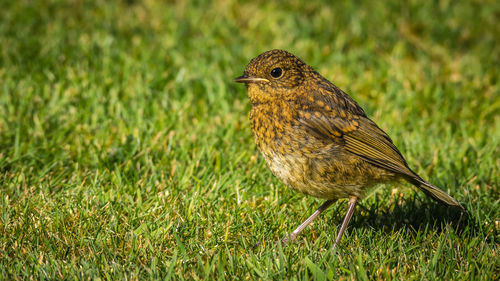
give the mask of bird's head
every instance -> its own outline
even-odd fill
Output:
[[[272,50],[263,53],[251,60],[245,69],[243,75],[233,80],[236,82],[245,83],[248,89],[248,94],[253,103],[270,101],[274,99],[285,99],[292,94],[295,88],[303,84],[307,77],[312,74],[313,70],[301,60],[289,52],[282,50]]]

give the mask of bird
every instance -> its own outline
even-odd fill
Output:
[[[249,118],[257,147],[273,174],[291,189],[307,195],[326,200],[322,205],[290,234],[280,241],[286,245],[292,241],[317,217],[333,203],[340,199],[348,198],[348,208],[333,246],[339,245],[357,204],[364,197],[366,190],[375,185],[397,182],[403,179],[417,187],[433,199],[446,205],[464,209],[460,203],[445,192],[425,180],[412,170],[389,136],[373,121],[368,117],[358,103],[346,93],[322,76],[310,66],[290,52],[284,50],[274,49],[260,54],[249,62],[242,75],[234,79],[235,82],[245,83],[251,104]]]

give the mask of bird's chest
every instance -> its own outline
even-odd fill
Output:
[[[283,154],[289,154],[291,151],[296,149],[295,145],[298,131],[294,130],[296,124],[296,113],[292,108],[283,103],[272,104],[270,103],[253,106],[250,115],[250,120],[256,143],[259,148],[264,155],[272,154],[270,152],[277,152]]]
[[[298,121],[297,114],[285,107],[269,107],[253,107],[250,116],[256,144],[274,175],[294,190],[320,198],[332,199],[341,194],[338,189],[343,185],[335,180],[342,177],[346,173],[337,159],[340,155],[340,147],[337,143],[317,138],[310,134],[304,126]]]
[[[292,185],[296,182],[304,181],[303,177],[304,171],[308,166],[308,160],[304,152],[307,146],[307,137],[302,131],[297,128],[298,124],[296,118],[296,114],[293,109],[283,105],[264,105],[262,106],[254,106],[250,114],[250,118],[255,139],[256,144],[274,175],[288,185]]]

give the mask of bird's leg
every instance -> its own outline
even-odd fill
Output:
[[[342,224],[339,232],[334,243],[333,248],[335,248],[340,242],[344,232],[352,216],[356,205],[358,200],[358,198],[354,196],[353,196],[349,198],[349,200],[348,209],[346,215]]]
[[[312,215],[308,218],[298,227],[288,236],[282,239],[281,242],[286,245],[287,244],[295,239],[301,231],[305,229],[315,218],[325,210],[333,203],[337,200],[328,200],[322,204]]]

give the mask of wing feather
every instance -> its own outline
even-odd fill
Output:
[[[349,119],[337,117],[327,117],[323,115],[319,117],[315,115],[308,118],[301,118],[300,122],[306,126],[312,131],[314,131],[316,136],[337,142],[340,137],[343,141],[345,150],[357,155],[369,162],[377,166],[399,174],[414,177],[415,175],[409,168],[405,160],[399,151],[385,132],[380,129],[374,122],[367,118],[362,116],[353,116]]]

